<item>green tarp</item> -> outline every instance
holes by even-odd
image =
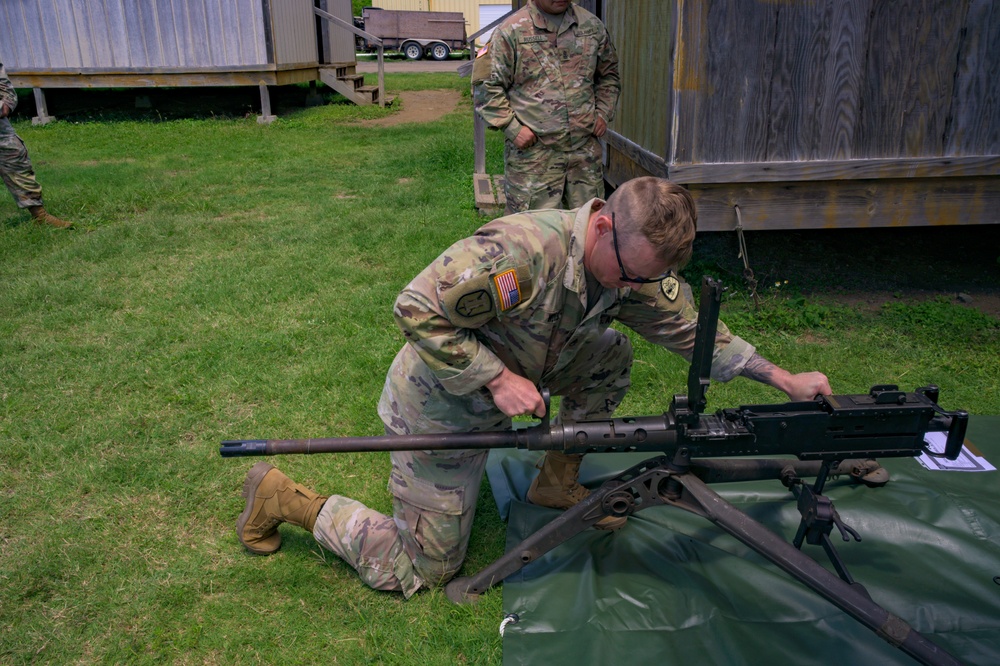
[[[914,662],[852,618],[707,521],[680,509],[660,506],[637,513],[616,533],[587,530],[507,579],[502,586],[504,611],[519,618],[505,627],[503,643],[504,664],[610,664],[621,659],[654,659],[661,664],[909,664]],[[854,579],[865,585],[874,600],[968,664],[1000,665],[1000,472],[946,472],[925,470],[914,458],[881,460],[892,478],[884,488],[867,488],[843,478],[829,482],[826,491],[844,521],[862,535],[863,542],[842,542],[834,531],[834,542]],[[501,513],[508,517],[508,550],[559,513],[524,503],[523,499],[540,453],[494,450],[487,470]],[[780,535],[792,539],[800,517],[789,492],[777,481],[712,485],[713,490]],[[595,454],[586,457],[580,479],[591,487],[649,456],[629,454]],[[1000,462],[1000,417],[972,417],[968,439],[995,465]],[[830,564],[820,546],[802,546],[815,560]]]

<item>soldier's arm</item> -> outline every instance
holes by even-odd
[[[517,119],[510,104],[507,91],[512,86],[516,59],[516,44],[513,37],[501,27],[494,31],[486,53],[478,57],[473,70],[473,93],[475,109],[487,124],[496,129],[503,131],[506,137],[513,142],[525,126]],[[485,59],[481,64],[479,59]]]
[[[691,359],[697,327],[697,312],[692,302],[689,288],[684,282],[678,282],[676,286],[669,279],[660,284],[644,285],[641,289],[633,290],[623,303],[619,319],[648,340],[681,355],[687,360]],[[809,400],[819,394],[828,395],[832,393],[827,377],[819,372],[791,373],[759,355],[751,344],[731,332],[721,320],[718,325],[711,375],[715,381],[728,381],[740,375],[771,386],[786,393],[791,400]]]
[[[817,395],[828,395],[832,394],[828,379],[822,372],[808,372],[792,374],[756,353],[744,365],[741,375],[766,384],[785,392],[792,401],[810,400]]]
[[[504,365],[493,353],[476,339],[472,330],[455,325],[448,319],[436,298],[425,293],[411,283],[397,298],[394,312],[397,323],[403,332],[406,340],[417,352],[447,391],[457,395],[469,393],[483,386],[503,371]]]
[[[617,319],[650,342],[680,355],[690,362],[692,357],[697,326],[697,314],[688,285],[677,278],[671,277],[661,283],[644,285],[638,289],[632,289],[623,300]],[[750,343],[731,333],[726,325],[720,321],[717,330],[711,374],[711,378],[716,381],[728,381],[741,374],[747,361],[755,354],[755,349]]]
[[[594,74],[595,100],[598,116],[608,123],[613,120],[621,87],[617,53],[606,30],[604,30],[603,37],[598,53],[597,67]]]
[[[0,100],[2,117],[7,117],[13,112],[17,105],[18,99],[12,83],[8,78],[4,66],[0,63]]]
[[[481,231],[475,236],[459,241],[446,250],[403,289],[396,301],[394,311],[395,319],[405,338],[431,370],[447,391],[460,396],[478,389],[498,376],[504,368],[502,361],[476,337],[476,330],[498,316],[497,293],[491,277],[495,264],[505,251],[496,235],[485,234]]]

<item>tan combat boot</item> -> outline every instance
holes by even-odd
[[[41,225],[47,225],[62,229],[72,228],[72,223],[61,219],[47,212],[44,206],[30,206],[28,209],[35,223]]]
[[[590,491],[578,483],[579,469],[583,458],[583,454],[567,454],[548,451],[537,466],[540,471],[532,483],[526,495],[529,502],[536,505],[560,509],[568,509],[590,496]],[[614,530],[624,526],[627,517],[605,516],[593,526],[598,529]]]
[[[239,539],[247,549],[256,554],[268,555],[277,551],[281,544],[281,537],[277,530],[279,523],[288,522],[312,532],[316,518],[327,498],[319,495],[292,480],[268,463],[258,462],[250,470],[244,483],[242,495],[247,501],[245,509],[236,522],[236,532]]]

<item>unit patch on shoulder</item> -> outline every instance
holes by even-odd
[[[455,307],[455,311],[462,316],[470,318],[492,312],[493,308],[493,300],[491,295],[487,289],[480,289],[463,295],[457,301]]]
[[[509,269],[492,277],[500,302],[500,307],[501,311],[506,311],[519,304],[522,300],[522,296],[515,269]]]
[[[680,284],[677,278],[673,276],[668,276],[661,281],[660,288],[664,296],[671,302],[675,301],[680,291]]]
[[[490,49],[488,44],[478,51],[476,57],[473,62],[472,75],[471,81],[473,85],[480,83],[485,80],[491,75],[492,67],[492,57]]]
[[[439,284],[441,304],[449,321],[458,327],[474,329],[483,325],[497,314],[496,309],[496,297],[493,292],[493,287],[488,273],[484,272],[456,284],[452,284],[442,289]]]

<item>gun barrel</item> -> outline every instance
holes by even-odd
[[[291,454],[334,453],[415,450],[446,450],[512,448],[526,448],[528,437],[524,431],[511,431],[435,434],[303,439],[231,440],[222,442],[219,453],[224,457],[236,457]]]
[[[954,459],[959,453],[964,439],[968,417],[963,411],[943,412],[922,393],[903,393],[892,386],[864,395],[828,395],[813,401],[744,406],[697,419],[694,425],[678,423],[670,413],[654,416],[632,417],[551,424],[546,418],[540,425],[503,431],[306,439],[231,440],[223,442],[219,452],[223,457],[387,451],[515,448],[539,451],[558,450],[568,453],[614,452],[646,452],[670,455],[683,446],[693,458],[774,455],[793,455],[802,460],[842,460],[847,458],[916,456],[925,450],[924,435],[931,430],[947,432],[947,445],[942,455]]]

